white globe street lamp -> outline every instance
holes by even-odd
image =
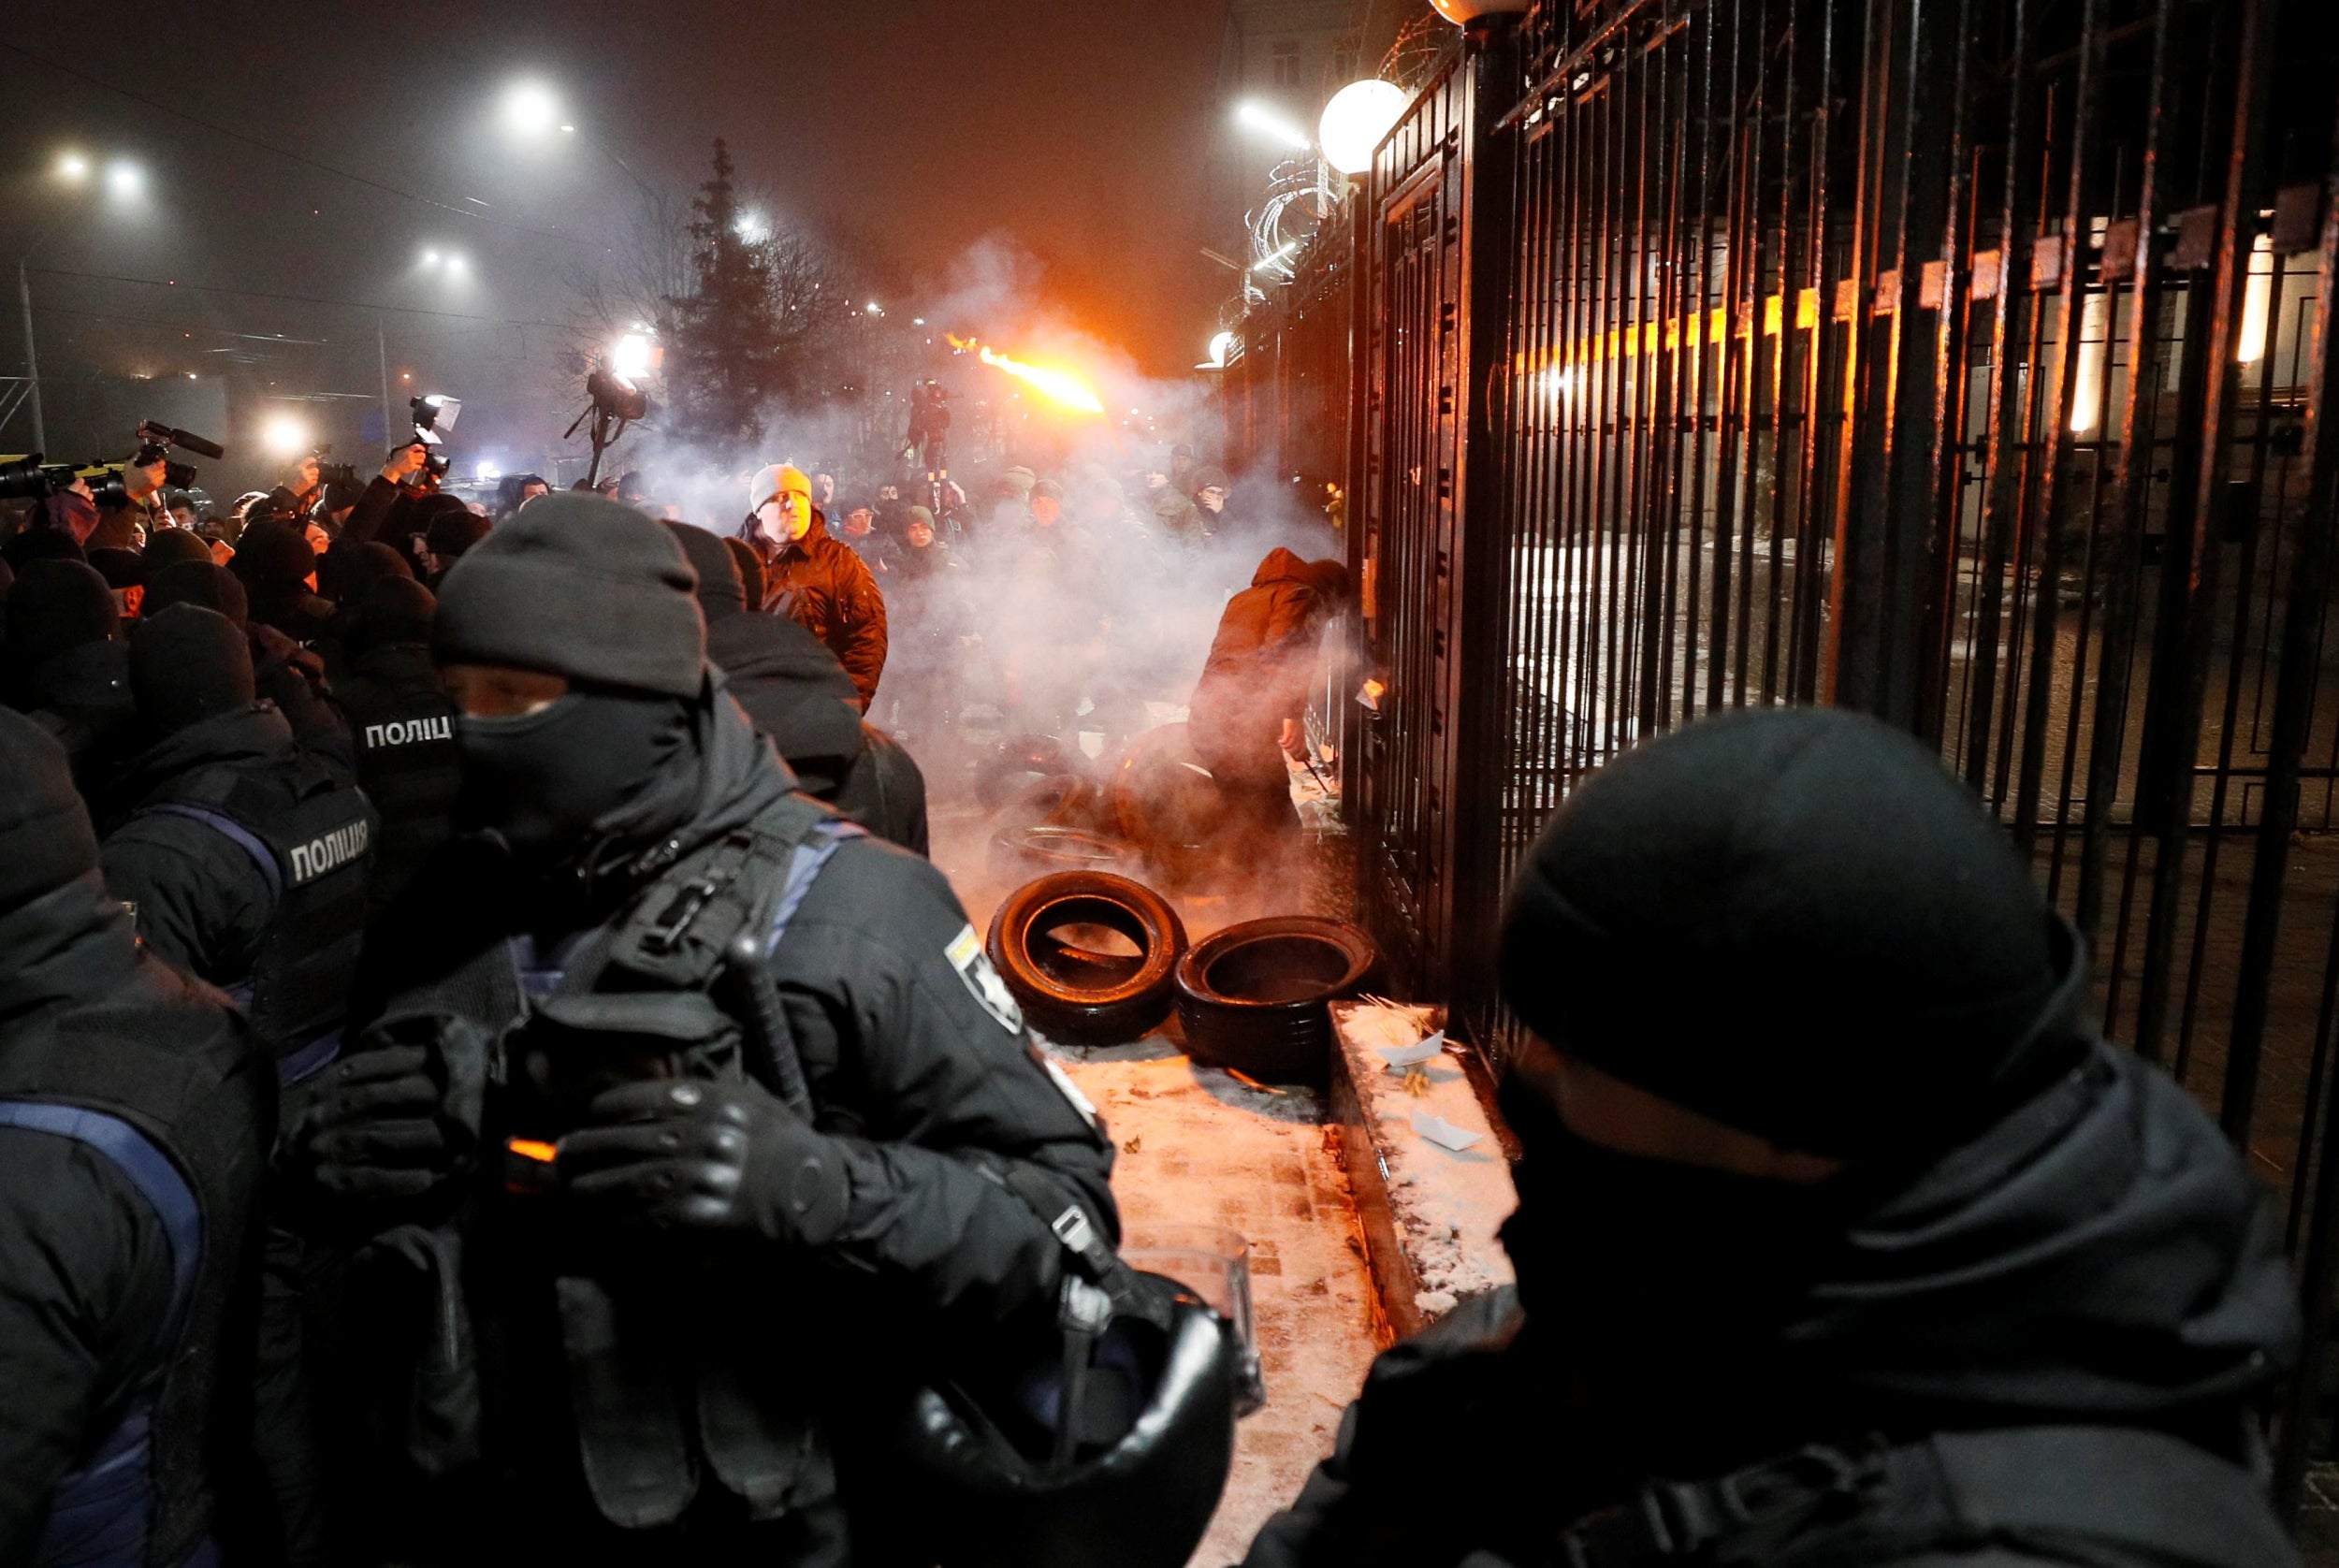
[[[1402,115],[1409,101],[1404,90],[1393,83],[1377,80],[1363,80],[1344,87],[1329,100],[1319,123],[1318,142],[1327,162],[1344,175],[1353,176],[1365,172],[1371,166],[1374,150]]]

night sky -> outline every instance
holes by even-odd
[[[374,392],[378,323],[399,376],[479,379],[487,360],[516,386],[560,340],[574,297],[567,282],[629,219],[638,194],[615,162],[574,139],[530,145],[509,133],[500,111],[509,83],[532,77],[559,91],[564,115],[657,185],[686,193],[703,177],[713,137],[728,138],[743,185],[935,297],[972,245],[993,237],[1031,257],[1034,300],[1164,377],[1191,366],[1213,329],[1227,277],[1197,254],[1213,231],[1200,203],[1226,10],[1216,0],[857,0],[846,5],[501,0],[493,4],[221,4],[170,18],[152,7],[36,0],[14,9],[0,42],[10,108],[0,128],[0,264],[11,263],[60,214],[34,258],[44,358],[173,378],[235,358],[291,391]],[[135,155],[149,171],[148,211],[133,220],[82,196],[78,211],[43,180],[57,148],[69,142],[96,157]],[[19,49],[403,192],[370,188],[51,70]],[[416,268],[425,246],[465,254],[472,276],[459,285]],[[196,284],[405,309],[401,312],[194,292]],[[12,298],[0,339],[7,372],[22,365]],[[180,279],[170,291],[54,273]]]

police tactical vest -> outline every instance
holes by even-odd
[[[306,753],[265,766],[202,770],[139,812],[184,817],[213,828],[250,858],[269,889],[271,917],[249,975],[222,983],[247,1009],[259,1039],[277,1056],[280,1076],[288,1085],[318,1071],[338,1053],[346,994],[356,970],[364,935],[368,887],[378,819],[363,791],[341,782],[328,763]]]
[[[495,1137],[556,1141],[561,1127],[527,1123],[521,1103],[534,1092],[575,1111],[588,1096],[562,1096],[552,1079],[611,1044],[670,1042],[669,1073],[752,1077],[807,1116],[812,1110],[767,964],[790,920],[836,848],[864,831],[801,795],[777,800],[746,827],[674,857],[618,914],[555,954],[540,956],[520,936],[441,983],[408,995],[375,1027],[391,1031],[407,1016],[455,1013],[500,1042],[476,1073],[500,1085],[483,1117]],[[523,1301],[549,1296],[559,1335],[581,1468],[597,1511],[617,1526],[647,1529],[677,1520],[708,1485],[732,1492],[755,1521],[827,1504],[837,1495],[828,1446],[793,1387],[801,1372],[771,1362],[767,1315],[751,1299],[648,1277],[600,1278],[588,1257],[514,1259],[554,1220],[526,1213],[524,1155],[497,1169],[491,1148],[480,1214],[410,1242],[433,1259],[438,1316],[467,1347],[471,1333],[466,1282],[499,1270]],[[467,1348],[414,1382],[465,1387],[425,1423],[452,1437],[420,1462],[441,1474],[481,1459],[481,1406],[492,1430],[497,1391],[484,1388]],[[480,1270],[454,1259],[477,1255],[484,1243],[491,1259]],[[448,1337],[438,1333],[420,1352],[441,1357]]]
[[[261,1076],[263,1061],[233,1017],[191,997],[173,1003],[123,998],[57,1010],[12,1031],[0,1047],[0,1125],[70,1140],[103,1156],[152,1207],[169,1247],[173,1274],[170,1302],[150,1365],[115,1424],[52,1490],[48,1525],[33,1561],[43,1568],[169,1568],[212,1561],[213,1481],[209,1447],[214,1432],[233,1430],[214,1410],[219,1394],[241,1394],[235,1383],[220,1383],[223,1351],[250,1331],[229,1328],[268,1140],[270,1092]]]

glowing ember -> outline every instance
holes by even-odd
[[[557,1149],[552,1143],[539,1140],[514,1139],[507,1141],[507,1148],[512,1154],[537,1163],[550,1164],[556,1159]]]
[[[949,341],[955,349],[977,352],[982,362],[1027,384],[1056,401],[1084,412],[1100,414],[1106,412],[1099,399],[1077,377],[1067,371],[1026,364],[982,346],[976,341],[949,335]]]

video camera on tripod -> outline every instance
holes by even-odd
[[[84,463],[49,464],[42,453],[0,457],[0,501],[45,498],[73,489],[77,483],[87,485],[91,497],[102,510],[117,507],[131,500],[123,476],[126,469],[146,469],[160,461],[164,466],[163,486],[182,489],[194,486],[198,472],[193,464],[168,461],[169,449],[176,447],[213,459],[225,457],[225,446],[196,434],[154,421],[142,421],[135,431],[140,444],[127,462],[96,459]]]
[[[651,402],[641,383],[662,364],[663,347],[643,333],[627,333],[588,370],[587,384],[589,403],[562,435],[565,442],[589,420],[592,457],[584,486],[590,488],[597,485],[600,467],[607,448],[620,437],[629,425],[647,418]]]

